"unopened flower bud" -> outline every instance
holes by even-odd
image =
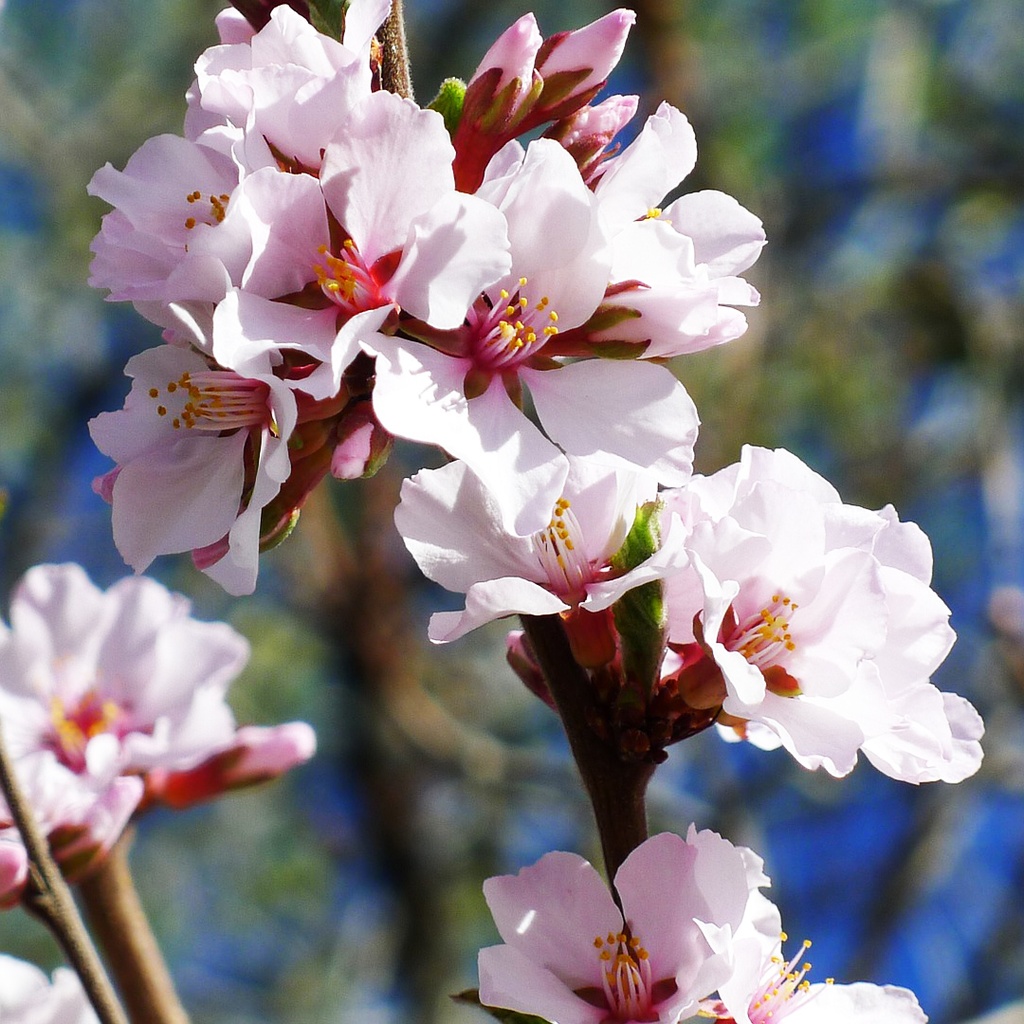
[[[337,479],[350,480],[373,476],[385,464],[393,445],[393,438],[378,422],[368,403],[363,402],[346,413],[338,429],[339,440],[335,447],[331,462],[331,473]]]

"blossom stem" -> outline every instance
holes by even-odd
[[[27,853],[30,865],[29,881],[22,899],[23,906],[46,925],[61,947],[68,962],[79,976],[84,990],[101,1024],[128,1024],[126,1018],[80,916],[69,888],[51,855],[47,841],[22,791],[0,728],[0,786]]]
[[[128,862],[132,833],[128,831],[112,849],[103,863],[80,883],[79,888],[88,918],[115,976],[132,1024],[188,1024],[188,1017],[179,999],[133,882]]]
[[[382,49],[381,84],[384,89],[407,99],[413,99],[413,94],[403,15],[403,0],[392,0],[391,10],[380,31],[380,38]]]
[[[602,740],[590,726],[587,717],[591,686],[587,673],[574,658],[560,618],[556,616],[524,616],[522,620],[525,631],[559,713],[575,760],[593,808],[602,846],[602,851],[609,879],[613,879],[619,867],[628,855],[648,837],[645,800],[646,787],[654,771],[654,764],[622,761],[613,747]]]

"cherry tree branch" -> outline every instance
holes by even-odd
[[[101,865],[80,882],[78,886],[87,916],[114,975],[132,1024],[188,1024],[188,1017],[178,998],[174,985],[134,885],[128,862],[128,852],[133,836],[128,831],[118,842]]]
[[[87,996],[102,1024],[127,1024],[127,1020],[79,914],[69,888],[51,855],[47,841],[22,791],[0,728],[0,786],[29,858],[30,878],[22,900],[23,907],[46,925],[60,946],[68,962],[77,973]]]
[[[594,810],[607,872],[611,881],[625,857],[648,837],[645,800],[646,789],[655,767],[652,763],[624,761],[613,747],[598,737],[588,722],[586,710],[591,699],[591,684],[586,672],[574,659],[559,616],[524,616],[523,626],[557,707],[576,763]]]

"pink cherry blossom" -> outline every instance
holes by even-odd
[[[666,581],[672,648],[662,671],[677,678],[680,690],[696,707],[723,707],[718,723],[762,747],[783,745],[807,768],[823,767],[837,777],[852,770],[860,749],[881,770],[906,781],[958,780],[976,771],[980,763],[981,720],[965,699],[938,691],[928,680],[954,643],[947,608],[929,586],[932,559],[926,537],[914,525],[900,523],[891,508],[878,513],[843,504],[832,486],[787,452],[746,447],[740,463],[666,495],[668,506],[689,523],[691,566]]]
[[[105,592],[95,587],[78,565],[39,565],[27,572],[11,597],[10,628],[0,633],[0,712],[11,751],[18,761],[45,753],[66,773],[90,785],[107,786],[119,776],[193,771],[230,752],[231,764],[221,764],[217,776],[223,789],[277,775],[313,755],[313,732],[303,723],[253,731],[238,729],[225,697],[229,686],[248,660],[248,642],[226,624],[192,619],[189,602],[146,577],[124,578]]]
[[[34,965],[0,953],[0,1018],[7,1024],[94,1024],[97,1018],[75,973],[68,968],[60,967],[55,970],[51,979]]]
[[[812,944],[806,940],[788,962],[782,954],[783,934],[773,942],[760,944],[749,935],[733,941],[734,972],[728,981],[720,986],[719,998],[705,1000],[700,1016],[734,1024],[830,1024],[926,1024],[927,1018],[913,993],[903,988],[862,983],[846,985],[835,984],[831,978],[813,983],[808,979],[812,966],[805,958]],[[713,937],[710,943],[714,949],[718,944]]]
[[[604,295],[609,269],[606,241],[596,203],[569,155],[553,140],[537,140],[524,151],[513,145],[496,158],[479,193],[501,211],[507,221],[512,260],[510,273],[485,291],[471,308],[463,326],[447,334],[429,331],[429,345],[400,338],[379,337],[365,347],[378,357],[374,407],[383,426],[396,435],[439,446],[466,462],[494,493],[509,515],[506,524],[512,532],[527,536],[544,526],[565,479],[554,460],[560,449],[572,455],[590,455],[608,464],[649,469],[667,483],[683,482],[689,476],[697,424],[696,410],[682,385],[664,368],[629,361],[561,363],[557,335],[588,320]],[[521,412],[523,386],[528,389],[547,437]]]
[[[116,777],[105,781],[69,769],[51,749],[35,749],[14,758],[15,771],[23,794],[43,835],[47,838],[52,855],[68,880],[76,881],[103,859],[120,836],[143,796],[143,781],[136,777]],[[28,858],[19,833],[5,802],[0,798],[0,907],[11,907],[19,901],[28,879]],[[5,735],[14,749],[19,722],[4,719]],[[10,705],[5,701],[5,716]]]
[[[755,262],[766,239],[761,222],[730,196],[713,190],[682,195],[663,210],[659,207],[665,195],[691,172],[696,162],[696,141],[685,115],[664,102],[628,148],[599,164],[595,192],[612,239],[613,256],[608,295],[601,312],[611,323],[590,333],[596,343],[615,341],[644,345],[644,357],[669,357],[699,350],[734,339],[746,331],[746,317],[733,307],[757,305],[759,293],[739,276]]]
[[[464,463],[453,462],[437,470],[424,470],[404,483],[394,521],[424,574],[450,590],[467,594],[464,611],[435,613],[430,622],[429,635],[436,642],[449,642],[491,620],[513,614],[568,614],[579,608],[586,614],[609,608],[626,590],[666,574],[681,554],[669,543],[636,568],[622,574],[611,569],[609,561],[622,544],[635,519],[638,506],[656,497],[654,482],[640,473],[607,468],[590,460],[562,457],[565,487],[549,513],[549,524],[532,536],[518,537],[505,530],[501,505]]]
[[[652,837],[635,849],[620,867],[614,879],[622,910],[595,869],[584,858],[565,852],[549,853],[517,875],[492,878],[484,884],[484,894],[504,944],[483,949],[479,955],[480,999],[484,1005],[512,1009],[563,1024],[605,1024],[638,1021],[673,1023],[698,1010],[700,1002],[732,973],[728,955],[711,950],[701,925],[728,932],[738,927],[763,900],[756,889],[767,883],[759,859],[712,833],[691,828],[686,839],[667,833]]]
[[[323,150],[349,111],[371,91],[370,40],[389,11],[387,0],[355,0],[346,12],[344,40],[340,42],[316,31],[308,21],[285,4],[272,9],[268,23],[258,32],[211,47],[196,61],[196,81],[189,93],[189,113],[185,136],[231,153],[240,166],[251,167],[255,158],[261,166],[269,154],[296,169],[319,170]]]
[[[251,593],[256,581],[261,510],[274,498],[291,469],[286,446],[298,416],[292,390],[272,373],[267,362],[243,364],[242,373],[214,368],[194,351],[165,345],[131,358],[125,371],[134,381],[122,411],[101,414],[90,422],[90,432],[97,447],[119,465],[97,484],[100,491],[112,501],[114,540],[127,563],[141,573],[157,555],[201,549],[226,539],[226,547],[206,571],[231,593]]]

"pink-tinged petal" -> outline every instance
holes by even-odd
[[[483,290],[509,273],[511,262],[505,217],[491,205],[476,197],[453,192],[439,200],[431,209],[413,221],[401,262],[389,285],[390,291],[403,308],[418,318],[439,329],[451,329],[461,325],[470,305]]]
[[[558,977],[511,945],[485,947],[478,955],[479,991],[481,1001],[484,1005],[519,1011],[563,1024],[600,1024],[607,1017],[607,1011],[592,1005],[579,997]],[[599,984],[598,969],[594,970],[590,985]]]
[[[748,445],[743,445],[739,467],[739,478],[734,482],[738,494],[746,493],[761,481],[770,480],[793,491],[806,492],[822,504],[842,501],[840,495],[833,485],[791,453],[784,449],[769,449]]]
[[[60,565],[39,565],[27,571],[12,594],[10,608],[11,633],[7,635],[23,651],[44,662],[57,663],[80,651],[92,652],[95,648],[96,637],[105,620],[102,592],[92,584],[80,566],[71,563]]]
[[[579,325],[592,314],[603,297],[608,281],[610,255],[594,198],[586,186],[572,158],[555,140],[541,139],[528,145],[521,164],[504,177],[481,189],[479,194],[498,207],[507,220],[514,279],[527,278],[527,294],[549,296],[563,330]],[[558,231],[550,230],[553,223],[558,225]]]
[[[500,92],[514,78],[519,78],[529,86],[532,82],[535,57],[543,41],[534,15],[527,12],[502,33],[484,55],[469,82],[470,85],[491,68],[500,68],[502,73],[494,87],[494,93]]]
[[[254,28],[240,12],[233,8],[226,8],[215,17],[215,23],[221,44],[245,44],[250,43],[255,32]]]
[[[625,465],[653,471],[661,482],[671,485],[684,483],[691,474],[693,449],[699,422],[695,406],[681,383],[664,367],[644,363],[591,360],[567,365],[552,371],[521,370],[521,375],[528,384],[541,421],[548,434],[570,454],[596,457],[612,465]]]
[[[0,908],[13,906],[19,902],[28,878],[28,858],[23,844],[15,836],[0,835]],[[3,986],[0,990],[5,993],[12,992],[7,986],[7,978],[4,974]]]
[[[316,733],[306,722],[292,722],[270,727],[249,726],[238,729],[235,739],[235,748],[241,755],[228,774],[229,782],[234,786],[276,777],[312,758],[316,751]]]
[[[644,216],[661,202],[664,196],[691,172],[696,163],[697,151],[695,135],[685,115],[667,103],[662,103],[654,115],[649,118],[637,138],[620,154],[607,160],[603,174],[595,189],[604,220],[612,230],[620,229],[630,222]]]
[[[319,246],[329,244],[330,239],[325,202],[317,180],[307,174],[284,174],[275,168],[258,170],[244,180],[232,202],[232,210],[243,218],[250,231],[252,254],[239,283],[249,291],[271,298],[299,291],[316,277],[313,267],[320,261]]]
[[[475,583],[512,576],[521,577],[535,583],[546,582],[547,576],[532,549],[532,539],[511,536],[503,524],[502,510],[478,476],[464,462],[452,462],[436,470],[424,470],[402,483],[400,502],[395,512],[395,524],[407,547],[426,577],[455,592],[467,592]]]
[[[523,953],[534,963],[553,972],[570,990],[600,984],[601,964],[593,939],[622,931],[622,917],[605,883],[590,863],[577,855],[564,852],[553,852],[545,855],[533,865],[523,868],[518,874],[493,877],[484,882],[484,895],[503,941]]]
[[[466,606],[462,612],[437,612],[431,617],[428,634],[434,643],[451,642],[482,625],[510,615],[552,615],[569,610],[569,606],[542,586],[522,578],[500,578],[472,584],[466,592]]]
[[[695,868],[699,851],[679,836],[671,833],[661,833],[648,839],[627,857],[615,875],[615,887],[622,902],[624,916],[633,934],[650,954],[652,973],[656,980],[679,975],[686,976],[690,967],[694,973],[709,952],[694,918],[708,918],[706,901],[696,881]],[[672,879],[671,887],[652,884],[652,879]]]
[[[787,1024],[879,1024],[926,1024],[928,1019],[912,991],[894,986],[880,986],[862,982],[848,985],[815,984],[810,987],[809,999],[786,1016]]]
[[[602,83],[617,64],[622,54],[629,31],[636,19],[635,13],[627,9],[617,9],[580,29],[567,33],[553,46],[538,67],[544,77],[548,78],[562,72],[590,69],[590,74],[573,89],[574,93],[579,94]]]
[[[877,535],[873,553],[884,564],[907,573],[926,584],[931,581],[933,564],[932,550],[928,537],[915,523],[901,523],[895,509],[889,504],[876,513],[886,526]]]
[[[108,614],[97,650],[96,663],[109,685],[109,695],[118,700],[138,701],[137,685],[134,680],[150,678],[154,671],[154,647],[159,630],[190,614],[190,604],[184,597],[169,591],[155,581],[144,577],[129,577],[117,582],[106,592],[103,601]]]
[[[500,381],[493,382],[485,393],[468,401],[463,392],[463,380],[471,365],[468,360],[453,358],[421,345],[380,337],[370,349],[377,357],[374,409],[382,425],[394,435],[423,443],[436,444],[467,463],[491,491],[502,511],[504,524],[512,532],[525,537],[547,526],[553,506],[561,492],[567,469],[556,448],[541,435],[506,394]]]
[[[206,363],[197,353],[171,346],[159,346],[132,357],[125,366],[125,374],[134,380],[122,410],[100,414],[89,422],[90,435],[99,450],[117,463],[124,463],[165,442],[170,432],[165,418],[159,414],[157,404],[149,395],[150,388],[155,388],[162,392],[171,381],[177,381],[184,373],[195,374],[209,369]]]
[[[767,692],[757,711],[757,718],[777,734],[786,748],[800,764],[809,769],[823,768],[831,775],[838,778],[846,775],[855,767],[859,748],[865,741],[864,731],[858,722],[843,716],[824,702],[818,704],[806,699],[780,697]],[[734,710],[728,698],[723,705],[728,713],[744,717],[743,708],[737,705]]]
[[[455,154],[440,115],[383,90],[366,98],[353,112],[326,151],[320,178],[325,198],[333,214],[352,237],[368,265],[405,244],[410,223],[455,188],[451,164]]]
[[[225,534],[237,516],[244,476],[243,452],[247,434],[241,431],[229,436],[184,437],[123,466],[113,486],[114,500],[112,518],[114,540],[125,561],[141,573],[158,554],[183,552],[212,543]]]
[[[346,10],[344,21],[343,45],[355,54],[361,55],[369,48],[371,39],[386,19],[391,9],[391,0],[353,0]]]
[[[678,231],[690,237],[693,241],[696,263],[706,264],[710,277],[717,278],[737,275],[754,264],[767,239],[761,221],[741,206],[733,197],[721,192],[709,190],[686,194],[665,208],[664,215]]]
[[[917,784],[931,781],[959,782],[975,774],[980,767],[983,754],[980,742],[985,730],[981,717],[969,702],[955,694],[941,693],[929,684],[923,683],[900,697],[895,706],[902,719],[897,728],[868,739],[862,748],[865,755],[877,769],[893,778]]]

